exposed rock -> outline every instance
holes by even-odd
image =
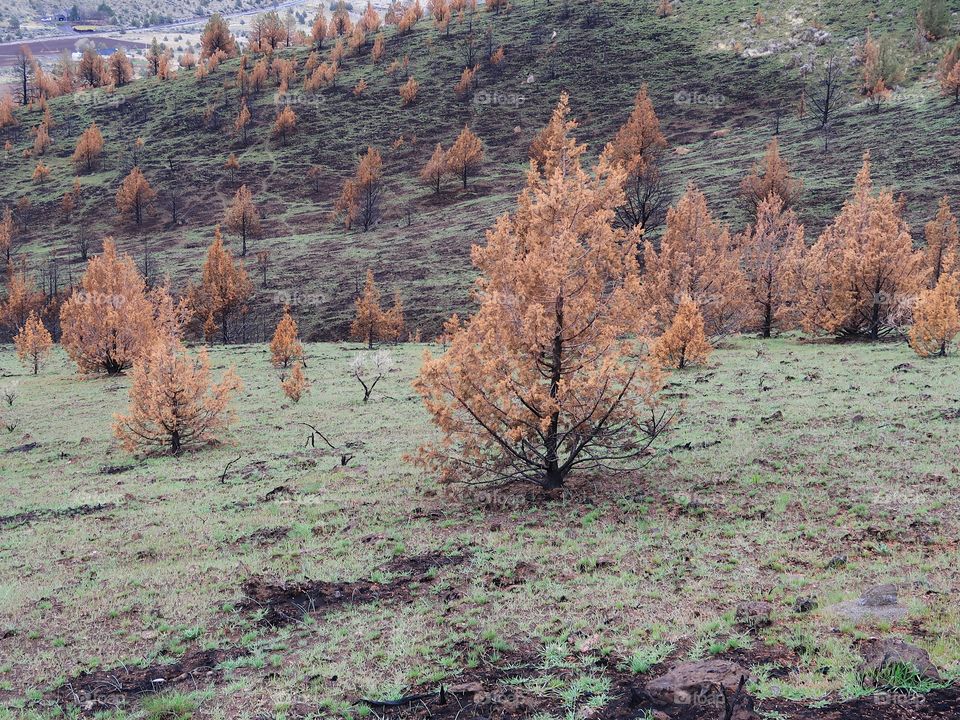
[[[893,606],[898,604],[898,589],[896,585],[892,584],[884,584],[871,587],[865,591],[857,602],[862,606],[873,607]]]
[[[769,626],[772,621],[771,617],[774,609],[774,607],[771,603],[763,601],[751,601],[737,604],[735,618],[738,623],[754,628]]]
[[[843,567],[847,564],[847,554],[838,554],[831,558],[828,562],[826,566],[827,569],[835,569]]]
[[[724,660],[706,660],[679,664],[665,674],[651,681],[646,685],[645,690],[656,703],[665,704],[687,705],[704,703],[720,694],[721,686],[728,694],[737,691],[742,678],[750,676],[749,671],[736,663]]]
[[[907,609],[898,603],[898,589],[896,585],[890,584],[882,584],[867,589],[860,598],[854,601],[841,602],[831,607],[830,611],[842,617],[856,622],[867,618],[895,622],[904,618],[908,613]]]
[[[815,597],[798,597],[795,602],[793,608],[795,613],[807,613],[812,611],[817,608],[818,604]]]
[[[860,651],[864,659],[861,670],[865,675],[874,675],[883,669],[892,665],[902,664],[914,667],[921,677],[933,680],[940,680],[941,676],[931,661],[927,651],[907,643],[897,638],[871,639],[861,644]]]

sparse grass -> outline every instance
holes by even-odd
[[[604,482],[580,477],[561,500],[524,499],[491,509],[470,495],[435,496],[434,481],[400,460],[433,432],[409,386],[423,348],[401,345],[381,399],[362,404],[348,375],[349,345],[308,345],[308,370],[315,392],[296,407],[284,402],[264,346],[213,347],[214,372],[235,364],[246,386],[236,403],[237,423],[223,446],[176,458],[131,458],[110,437],[109,417],[124,407],[129,378],[79,380],[59,350],[45,375],[25,376],[10,347],[0,348],[0,373],[18,385],[19,431],[0,437],[1,518],[37,511],[35,520],[3,528],[0,558],[0,627],[16,631],[0,641],[0,704],[31,706],[49,688],[84,669],[153,662],[202,648],[241,648],[250,654],[224,662],[207,706],[275,712],[289,692],[341,715],[357,695],[393,698],[495,666],[529,693],[576,712],[607,697],[595,664],[603,656],[632,674],[648,672],[666,657],[749,657],[766,646],[780,646],[796,656],[789,676],[758,681],[757,695],[813,701],[829,696],[859,697],[857,637],[887,628],[848,622],[834,635],[832,616],[789,612],[796,596],[817,596],[821,609],[882,581],[900,582],[910,616],[890,631],[909,634],[912,621],[926,631],[916,639],[950,678],[960,666],[957,612],[948,595],[924,592],[951,587],[952,555],[944,549],[959,530],[950,502],[957,490],[952,447],[936,440],[953,432],[950,410],[960,399],[958,358],[918,361],[904,344],[837,344],[777,339],[757,358],[755,339],[730,340],[714,354],[710,367],[671,377],[666,400],[686,403],[682,421],[664,447],[720,440],[708,449],[663,451],[642,471]],[[391,561],[434,552],[469,555],[464,565],[438,566],[413,578],[414,600],[338,606],[283,631],[256,626],[256,614],[240,612],[241,582],[251,573],[292,581],[408,578],[387,568]],[[736,603],[761,597],[785,609],[774,626],[753,637],[732,625]],[[337,445],[351,447],[357,458],[341,469],[337,453],[305,448],[299,421],[318,422]],[[841,542],[849,558],[845,566],[826,567]],[[69,516],[50,513],[98,505],[105,509]],[[679,512],[681,498],[698,503],[701,513]],[[760,423],[774,408],[784,413],[774,427]],[[265,494],[280,486],[290,491],[269,502]],[[221,485],[223,466],[242,455]],[[256,532],[275,528],[288,531],[258,539]],[[781,494],[793,499],[772,513]],[[513,668],[534,667],[532,677]]]

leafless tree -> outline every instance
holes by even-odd
[[[351,362],[350,367],[352,373],[363,388],[364,392],[363,402],[368,401],[375,387],[394,367],[394,361],[390,351],[380,350],[374,353],[358,353]]]
[[[837,56],[830,56],[825,62],[818,76],[814,78],[809,99],[820,129],[827,126],[832,118],[841,108],[845,101],[843,89],[844,75],[844,70],[842,62]]]

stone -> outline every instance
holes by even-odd
[[[828,562],[826,566],[827,569],[835,569],[843,567],[847,564],[847,554],[838,554],[831,558]]]
[[[688,705],[705,703],[719,696],[718,688],[722,687],[728,693],[736,692],[743,677],[749,678],[750,672],[735,662],[723,660],[705,660],[678,664],[663,675],[650,681],[645,687],[646,693],[658,704]]]
[[[893,584],[882,584],[868,588],[858,600],[842,602],[830,607],[829,611],[846,619],[858,622],[865,619],[869,619],[896,622],[907,616],[909,610],[898,603],[898,587]]]
[[[763,601],[751,601],[738,604],[736,608],[735,617],[736,622],[754,628],[764,627],[769,626],[772,622],[772,615],[774,607],[771,603]]]
[[[872,639],[865,641],[861,644],[860,651],[864,659],[861,670],[864,674],[874,675],[883,669],[892,665],[902,664],[914,667],[921,677],[932,680],[940,680],[941,676],[931,661],[927,651],[896,638]]]
[[[816,597],[798,597],[795,602],[793,608],[795,613],[807,613],[812,611],[818,607]]]
[[[857,602],[862,606],[873,607],[894,606],[898,604],[898,589],[896,585],[892,584],[884,584],[871,587],[865,591]]]

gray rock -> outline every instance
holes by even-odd
[[[654,679],[646,685],[645,690],[655,702],[662,704],[688,705],[708,702],[720,695],[719,687],[730,693],[737,691],[742,677],[750,677],[749,671],[736,663],[723,660],[706,660],[679,664],[662,676]]]
[[[931,661],[927,651],[896,638],[887,639],[870,639],[861,644],[860,651],[865,661],[861,666],[861,672],[869,676],[875,675],[883,669],[892,665],[902,664],[914,667],[921,677],[932,680],[940,680],[941,676]]]
[[[769,626],[772,622],[772,614],[775,608],[771,603],[763,601],[749,601],[737,605],[736,609],[735,618],[736,622],[752,628],[756,628]]]
[[[898,587],[893,584],[882,584],[867,589],[860,598],[854,601],[842,602],[830,607],[828,610],[846,619],[856,622],[867,619],[880,620],[895,622],[901,620],[907,616],[909,610],[898,603]]]
[[[896,585],[892,584],[883,584],[872,587],[865,591],[857,602],[861,605],[867,607],[877,607],[896,606],[898,603],[898,589]]]

